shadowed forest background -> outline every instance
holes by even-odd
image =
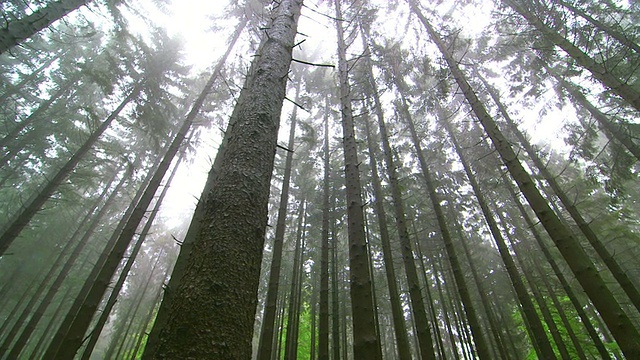
[[[241,1],[12,0],[0,2],[3,17],[0,32],[0,359],[431,359],[640,359],[640,4],[631,0],[432,0],[319,0]]]

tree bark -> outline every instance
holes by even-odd
[[[220,172],[206,201],[202,227],[195,241],[186,271],[174,295],[168,320],[161,331],[157,347],[152,359],[185,359],[189,358],[226,359],[249,359],[251,355],[251,343],[257,303],[257,294],[267,217],[267,207],[281,111],[302,0],[284,0],[274,6],[272,19],[253,64],[230,120],[231,128],[227,131],[228,145],[222,156]]]
[[[330,110],[329,97],[325,97],[324,126],[324,153],[323,196],[322,223],[320,253],[320,282],[319,305],[319,333],[318,360],[329,360],[329,263],[329,231],[330,213],[329,213],[330,161],[329,125],[328,125]]]
[[[62,0],[52,2],[41,8],[31,14],[9,22],[4,28],[0,29],[0,54],[19,44],[33,36],[40,31],[49,26],[69,13],[90,2],[89,0]]]
[[[280,276],[283,252],[283,247],[288,209],[289,192],[293,159],[293,154],[297,116],[297,108],[295,105],[290,118],[291,120],[287,151],[285,161],[283,179],[281,193],[272,251],[273,255],[269,274],[266,298],[258,351],[258,360],[270,360],[272,351],[272,341],[274,330],[278,290],[280,285]],[[296,85],[296,89],[295,102],[298,103],[301,83],[299,79]]]
[[[358,152],[351,103],[350,85],[348,78],[348,66],[346,58],[346,47],[342,22],[343,17],[339,0],[335,0],[337,33],[338,37],[339,81],[343,136],[347,209],[348,221],[350,288],[353,323],[353,350],[356,359],[363,359],[380,360],[381,349],[376,334],[375,310],[373,300],[372,282],[369,264],[370,260],[365,236],[363,206],[361,192],[361,184],[358,166]]]

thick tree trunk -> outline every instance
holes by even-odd
[[[52,2],[41,8],[31,14],[9,22],[4,28],[0,29],[0,54],[19,44],[28,39],[40,31],[49,26],[69,13],[90,2],[89,0],[62,0]]]
[[[143,360],[149,360],[156,348],[160,330],[164,325],[168,317],[168,313],[171,303],[173,290],[177,288],[186,268],[193,244],[197,233],[199,233],[202,224],[201,222],[204,215],[204,206],[205,200],[213,188],[213,184],[219,172],[222,156],[228,140],[225,132],[217,153],[212,167],[209,173],[201,195],[197,204],[189,227],[181,245],[179,254],[173,269],[159,308],[154,320],[154,324],[149,334],[142,357]],[[227,49],[214,68],[207,82],[197,98],[192,105],[187,117],[193,121],[198,114],[207,97],[210,93],[220,72],[236,43],[246,26],[247,22],[247,18],[242,18],[229,42]]]
[[[1,256],[29,222],[41,208],[44,204],[63,182],[73,171],[77,165],[86,155],[104,132],[117,117],[124,107],[138,95],[142,87],[139,83],[101,125],[95,130],[78,150],[74,154],[50,179],[40,190],[38,194],[27,204],[23,208],[20,214],[14,218],[0,237],[0,256]]]
[[[336,25],[338,38],[339,80],[344,152],[346,193],[348,222],[350,285],[351,302],[353,321],[353,350],[356,359],[365,359],[378,360],[381,353],[380,346],[377,340],[376,331],[375,310],[373,300],[372,281],[369,264],[370,260],[366,242],[360,176],[358,166],[358,152],[351,103],[350,85],[348,78],[348,66],[346,58],[346,45],[344,39],[343,20],[340,1],[335,0],[336,14]]]
[[[626,101],[637,110],[640,111],[640,93],[635,89],[615,76],[603,65],[597,62],[557,32],[542,22],[537,16],[514,0],[504,0],[506,4],[522,16],[537,30],[555,45],[561,48],[578,64],[586,69],[598,80],[616,94]]]
[[[274,332],[277,298],[279,287],[286,224],[293,157],[293,152],[297,119],[297,107],[294,106],[290,119],[291,119],[289,137],[287,146],[289,150],[286,154],[282,186],[279,206],[272,251],[273,255],[269,273],[268,284],[258,351],[258,360],[270,360],[272,351],[272,340]],[[301,83],[299,79],[296,85],[295,103],[299,102],[300,87]]]
[[[168,320],[161,331],[153,359],[185,359],[194,357],[212,359],[249,359],[251,355],[251,343],[257,303],[257,294],[267,217],[267,207],[281,111],[302,0],[283,0],[273,8],[273,17],[253,64],[230,121],[231,127],[227,132],[228,144],[221,161],[220,172],[205,205],[204,225],[196,238],[186,271],[174,295]]]
[[[560,251],[583,288],[596,307],[626,356],[630,358],[640,357],[640,335],[631,321],[611,292],[584,250],[568,229],[558,218],[544,198],[537,189],[533,180],[523,167],[507,139],[504,136],[475,93],[447,47],[416,6],[414,0],[410,0],[413,8],[441,52],[473,111],[479,120],[508,170],[516,182],[532,208]],[[637,104],[640,110],[640,97]]]

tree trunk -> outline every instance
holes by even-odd
[[[41,189],[37,195],[27,204],[23,208],[20,214],[14,218],[0,237],[0,256],[1,256],[29,222],[41,208],[42,206],[72,172],[78,164],[90,150],[99,138],[128,103],[134,99],[139,93],[142,87],[138,83],[131,92],[98,128],[89,137],[84,143],[75,153],[50,179]]]
[[[290,301],[288,313],[288,318],[285,345],[285,351],[284,360],[297,360],[298,336],[300,308],[301,304],[301,285],[302,259],[304,244],[304,236],[306,223],[305,219],[306,215],[305,210],[305,200],[301,199],[299,206],[300,210],[299,212],[298,227],[296,238],[293,260],[292,277],[289,297]]]
[[[512,185],[505,179],[502,180],[504,184],[517,207],[528,228],[530,229],[535,240],[560,283],[564,291],[574,307],[581,321],[599,353],[602,359],[612,360],[609,353],[602,342],[599,335],[593,326],[591,320],[585,312],[574,291],[565,277],[563,273],[535,227],[535,224],[526,211],[515,192]]]
[[[61,0],[49,3],[31,14],[15,20],[9,21],[5,27],[0,30],[0,54],[30,38],[40,31],[49,26],[69,13],[90,2],[89,0]]]
[[[51,269],[54,270],[66,255],[74,243],[75,245],[64,265],[60,270],[46,292],[40,303],[31,316],[20,336],[8,354],[9,358],[18,358],[30,337],[36,329],[38,323],[63,283],[68,277],[69,273],[80,255],[88,243],[95,230],[119,194],[126,181],[130,178],[133,168],[130,168],[123,176],[103,205],[101,209],[94,215],[92,210],[85,219],[86,222],[90,216],[93,215],[84,236],[79,240],[77,244],[73,240],[75,233],[62,250],[58,258]],[[51,271],[47,277],[42,281],[39,288],[31,297],[32,301],[40,298],[40,294],[45,290],[45,285],[54,273]],[[13,330],[0,347],[0,353],[6,353],[9,344],[11,340],[16,334]],[[17,323],[21,325],[30,313],[30,307],[26,307],[23,312]],[[99,198],[100,200],[104,196],[109,189],[109,184]]]
[[[523,167],[511,146],[478,98],[447,47],[415,5],[414,0],[410,0],[413,8],[441,52],[473,111],[481,123],[505,165],[541,222],[562,254],[566,261],[587,294],[591,299],[616,339],[620,347],[627,357],[634,358],[640,357],[640,335],[629,318],[611,292],[584,250],[570,232],[551,209],[536,187],[533,180]],[[640,97],[638,106],[640,110]]]
[[[640,46],[632,41],[623,34],[610,27],[610,26],[596,19],[590,15],[585,11],[566,1],[562,0],[557,0],[559,4],[560,4],[568,9],[573,13],[583,18],[625,46],[640,54]]]
[[[341,5],[339,0],[335,0],[336,14],[336,24],[338,39],[339,78],[344,151],[346,192],[348,223],[350,286],[353,322],[353,351],[356,359],[364,359],[379,360],[380,346],[376,334],[375,310],[373,303],[373,296],[371,274],[369,270],[369,255],[367,248],[364,226],[364,219],[360,177],[358,166],[358,152],[351,103],[350,85],[348,78],[348,66],[346,58],[346,47],[343,30]]]
[[[384,195],[378,172],[376,158],[374,140],[370,130],[368,115],[363,113],[364,123],[367,134],[367,142],[369,150],[369,162],[371,170],[371,180],[374,196],[375,213],[378,219],[379,231],[386,277],[389,291],[389,298],[391,306],[394,331],[397,348],[397,353],[398,359],[410,359],[411,355],[405,323],[404,314],[400,300],[400,292],[396,283],[397,279],[392,252],[390,237],[387,222],[387,216],[383,201]]]
[[[146,222],[137,240],[134,244],[127,257],[127,260],[121,270],[117,281],[112,287],[111,292],[94,327],[91,332],[86,346],[83,351],[82,360],[88,360],[92,352],[109,317],[111,311],[117,300],[121,290],[124,285],[126,280],[140,250],[147,237],[164,199],[171,185],[173,179],[185,155],[184,151],[176,162],[170,175],[164,185],[162,190],[156,200],[154,207],[148,215]]]
[[[258,351],[258,360],[270,360],[272,349],[271,347],[274,330],[277,300],[278,293],[283,252],[283,247],[286,225],[290,184],[293,158],[293,154],[297,116],[297,107],[294,106],[290,119],[291,119],[289,136],[286,155],[281,193],[272,251],[273,255],[269,274],[266,298]],[[300,90],[301,81],[299,79],[296,84],[296,93],[294,102],[298,103]]]
[[[564,191],[556,179],[551,173],[533,147],[511,118],[507,110],[500,100],[494,89],[481,77],[480,77],[499,109],[501,113],[514,133],[541,174],[548,183],[578,226],[588,241],[595,250],[629,298],[636,309],[640,311],[640,292],[635,286],[627,274],[620,266],[613,256],[591,228],[589,224],[574,204],[574,203]]]
[[[124,227],[131,216],[144,192],[145,188],[144,184],[147,184],[152,177],[160,163],[159,157],[156,162],[152,165],[130,203],[127,209],[116,226],[111,236],[104,246],[89,275],[86,277],[82,287],[76,296],[74,302],[68,310],[64,318],[59,325],[45,353],[44,358],[51,359],[57,353],[62,342],[79,309],[90,291],[102,267],[105,262]]]
[[[202,219],[204,215],[204,206],[205,200],[212,189],[213,185],[220,169],[221,155],[226,147],[228,140],[225,132],[217,153],[212,167],[208,174],[206,182],[197,204],[191,221],[189,227],[180,247],[180,251],[174,266],[155,319],[154,324],[149,334],[142,357],[143,360],[149,360],[156,348],[160,330],[166,322],[172,299],[172,291],[177,288],[186,268],[188,260],[196,235],[200,231]],[[237,41],[244,30],[248,21],[246,18],[242,18],[229,42],[227,49],[214,68],[209,79],[192,105],[187,117],[192,122],[198,114],[204,102],[211,91],[221,70]]]
[[[456,134],[453,130],[453,126],[446,120],[442,122],[450,136],[450,139],[454,146],[470,183],[482,212],[497,246],[499,252],[515,291],[517,297],[526,318],[526,324],[528,324],[528,331],[532,341],[538,346],[534,347],[540,351],[539,356],[545,359],[555,359],[555,355],[547,337],[544,329],[519,273],[500,229],[488,206],[488,203],[478,183],[474,172],[465,156],[463,155],[461,147],[456,138]]]
[[[546,25],[534,14],[524,7],[520,5],[514,0],[504,0],[505,3],[522,16],[537,30],[555,45],[561,48],[574,60],[581,66],[588,70],[594,77],[616,94],[626,101],[637,110],[640,111],[640,93],[631,86],[623,82],[618,78],[609,72],[605,66],[597,62],[561,35]]]
[[[320,268],[320,288],[319,311],[319,335],[318,360],[329,360],[329,263],[329,210],[330,157],[329,128],[328,124],[330,111],[329,97],[325,96],[324,126],[324,153],[323,198],[322,218]]]
[[[228,145],[222,156],[220,172],[205,205],[204,225],[195,240],[187,268],[172,300],[169,317],[160,335],[153,359],[184,359],[192,357],[213,359],[248,359],[252,355],[251,343],[257,303],[257,294],[267,217],[267,207],[281,111],[302,0],[283,0],[273,8],[273,18],[260,47],[230,120],[231,128],[227,131]],[[214,332],[211,324],[215,324]]]

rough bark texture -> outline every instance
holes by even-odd
[[[264,241],[264,233],[267,223],[267,207],[281,111],[302,0],[283,0],[274,7],[272,21],[266,33],[233,113],[228,132],[228,145],[222,157],[220,172],[211,192],[206,200],[202,228],[196,239],[184,276],[174,296],[168,320],[161,334],[153,359],[250,359],[252,350],[251,343],[256,310],[258,285]]]
[[[286,155],[281,193],[272,252],[273,254],[269,276],[268,285],[258,351],[258,360],[270,360],[272,353],[272,341],[275,329],[275,320],[277,308],[277,300],[280,281],[280,276],[283,252],[283,246],[285,233],[291,175],[293,159],[293,152],[297,119],[297,107],[294,107],[291,116],[291,120],[288,145],[289,150]],[[296,92],[295,101],[297,104],[300,90],[300,81],[296,85]]]
[[[400,292],[397,283],[397,279],[393,257],[390,238],[387,221],[387,216],[383,201],[384,197],[380,178],[378,172],[375,154],[375,147],[370,130],[368,115],[363,115],[367,133],[367,142],[369,150],[369,161],[371,169],[371,180],[374,196],[374,203],[379,226],[379,233],[385,269],[385,273],[389,292],[389,298],[391,306],[393,325],[397,348],[397,354],[399,359],[410,359],[411,355],[400,296]]]
[[[348,226],[350,281],[350,290],[352,305],[353,327],[353,349],[356,359],[363,359],[378,360],[381,353],[376,334],[375,311],[373,304],[373,296],[371,276],[369,264],[370,260],[365,236],[363,206],[361,195],[361,186],[357,155],[358,153],[351,103],[350,87],[348,77],[348,66],[346,58],[346,49],[342,20],[336,20],[338,39],[339,76],[345,167],[345,174]],[[342,19],[340,1],[336,0],[336,19]]]
[[[41,30],[49,26],[69,13],[90,2],[90,0],[62,0],[49,3],[44,7],[25,17],[9,22],[6,27],[0,29],[0,54],[21,43],[25,40],[31,37]]]
[[[170,279],[167,285],[167,291],[165,291],[152,328],[149,334],[142,356],[144,360],[150,359],[155,349],[157,343],[160,330],[166,322],[172,298],[173,289],[177,288],[188,263],[188,257],[191,251],[196,235],[200,230],[202,218],[204,214],[204,206],[205,200],[212,188],[219,171],[221,160],[221,156],[227,144],[228,140],[225,132],[211,169],[208,174],[207,179],[200,198],[197,204],[190,224],[181,246],[179,255],[173,268]],[[216,81],[221,70],[232,50],[247,24],[247,19],[243,18],[238,25],[235,32],[230,41],[226,51],[220,59],[212,72],[210,77],[192,106],[190,111],[187,116],[187,121],[193,121],[199,113],[202,106],[207,96],[211,91]]]
[[[640,335],[631,321],[611,292],[587,254],[569,230],[559,219],[536,187],[534,181],[521,164],[515,152],[477,96],[446,46],[418,9],[413,0],[411,0],[416,13],[443,55],[452,73],[473,111],[479,120],[500,156],[504,164],[530,205],[556,245],[588,296],[592,301],[625,355],[630,358],[640,358]]]

